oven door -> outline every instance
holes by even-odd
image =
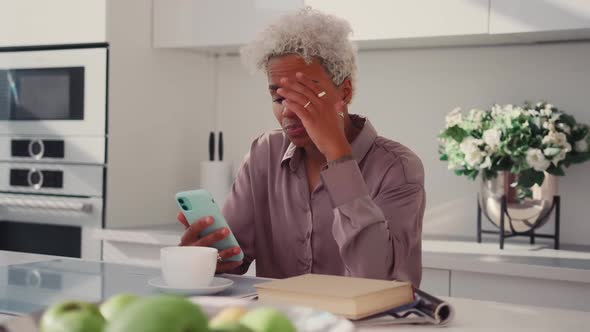
[[[67,135],[104,136],[106,121],[107,52],[106,48],[91,48],[87,49],[74,49],[10,52],[0,53],[0,134],[36,135],[59,136]]]
[[[103,198],[91,197],[69,197],[44,195],[0,193],[0,250],[4,250],[73,257],[100,258],[100,243],[89,238],[87,230],[101,228],[103,218]]]
[[[26,195],[20,194],[0,193],[0,221],[29,224],[46,224],[66,226],[73,226],[102,228],[103,202],[102,198],[92,197],[67,197],[40,195]]]

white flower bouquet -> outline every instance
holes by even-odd
[[[474,179],[481,173],[485,178],[493,178],[502,170],[518,175],[517,183],[511,184],[518,189],[519,199],[531,196],[531,187],[536,184],[542,185],[546,173],[560,176],[565,175],[563,168],[576,163],[581,163],[590,159],[589,147],[590,143],[589,126],[575,122],[575,118],[547,103],[542,102],[532,105],[527,103],[523,106],[505,105],[506,106],[494,105],[491,110],[472,109],[468,113],[464,113],[457,107],[446,116],[446,127],[439,136],[440,145],[439,150],[441,160],[448,161],[448,168],[456,173]]]

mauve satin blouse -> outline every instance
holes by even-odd
[[[244,264],[234,273],[244,273],[252,261],[256,259],[256,272],[259,277],[284,278],[309,273],[340,275],[381,279],[410,281],[418,287],[421,279],[421,238],[422,222],[425,206],[424,171],[420,159],[410,150],[401,144],[379,136],[368,120],[359,116],[353,116],[354,124],[363,129],[351,144],[354,159],[335,164],[322,171],[320,184],[310,194],[301,151],[293,146],[281,130],[272,131],[261,136],[253,142],[223,207],[223,212],[245,255]]]

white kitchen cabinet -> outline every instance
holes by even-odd
[[[282,14],[302,7],[302,0],[184,0],[153,0],[153,21],[154,27],[153,42],[155,47],[179,47],[211,49],[229,49],[233,50],[251,40],[257,33]]]
[[[329,0],[305,0],[305,4],[315,9],[341,17],[349,21],[354,31],[353,39],[359,41],[393,40],[398,39],[488,34],[489,0],[417,0],[407,1],[373,0],[356,1],[352,0],[339,1]]]
[[[558,31],[565,30],[590,29],[590,1],[586,0],[521,0],[517,1],[511,0],[491,0],[490,11],[490,34],[503,34]]]
[[[488,35],[489,0],[406,0],[402,1],[376,0],[355,1],[351,0],[285,0],[281,1],[265,0],[154,0],[154,46],[166,48],[184,48],[203,49],[215,51],[236,51],[238,47],[253,39],[257,33],[284,13],[308,6],[347,19],[353,27],[354,31],[353,39],[360,42],[361,47],[396,45],[401,40],[424,38]]]
[[[481,300],[549,307],[590,311],[590,288],[587,283],[539,279],[525,277],[507,276],[495,274],[460,271],[452,271],[451,286],[451,296]]]
[[[423,268],[422,273],[422,278],[420,286],[420,289],[437,296],[450,296],[450,285],[451,271],[449,270],[428,268]]]
[[[40,45],[72,44],[106,42],[106,0],[53,0],[49,1],[29,0],[0,0],[0,47]]]
[[[465,45],[485,45],[580,39],[590,38],[590,0],[444,0],[362,0],[287,0],[281,1],[261,0],[154,0],[154,24],[153,43],[156,48],[186,48],[216,52],[236,52],[240,46],[255,38],[256,33],[284,13],[308,6],[343,18],[350,22],[354,32],[352,37],[362,49]]]

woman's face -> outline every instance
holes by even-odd
[[[296,80],[296,73],[301,72],[321,86],[329,85],[339,93],[341,93],[339,88],[335,86],[328,74],[316,59],[309,64],[307,64],[304,59],[296,55],[284,55],[286,56],[275,57],[270,60],[267,65],[267,75],[269,86],[269,90],[273,104],[273,112],[277,120],[292,143],[298,147],[302,147],[313,144],[299,118],[291,111],[287,109],[281,104],[284,98],[277,94],[276,90],[281,87],[280,79],[284,77],[292,80]]]

